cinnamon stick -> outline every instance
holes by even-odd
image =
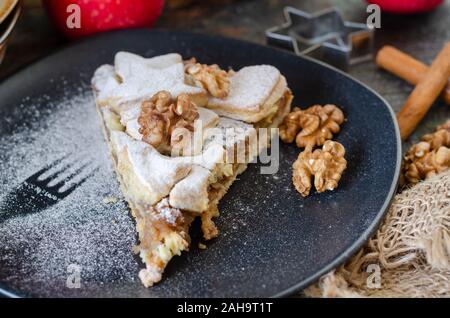
[[[377,65],[384,69],[405,80],[415,86],[425,75],[428,70],[428,66],[409,55],[391,46],[387,45],[380,49],[376,57],[375,61]],[[450,78],[449,78],[446,86],[442,92],[440,97],[448,104],[450,104]]]
[[[450,76],[450,42],[448,42],[435,59],[425,75],[420,80],[397,115],[398,125],[399,123],[401,137],[404,140],[410,135],[427,112],[447,83]]]

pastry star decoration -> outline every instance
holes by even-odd
[[[148,65],[144,59],[129,58],[126,54],[121,58],[117,58],[115,62],[115,72],[120,77],[120,81],[112,91],[112,96],[120,96],[120,100],[134,100],[138,99],[149,98],[158,92],[164,90],[170,92],[172,96],[177,96],[182,93],[193,94],[204,93],[203,89],[185,84],[184,66],[182,62],[176,63],[162,68],[158,68]]]

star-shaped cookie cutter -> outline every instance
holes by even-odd
[[[347,69],[348,66],[372,59],[373,55],[374,30],[368,27],[366,24],[344,21],[340,12],[335,8],[330,8],[311,14],[293,7],[284,7],[284,14],[286,21],[283,25],[271,28],[266,31],[267,44],[276,46],[294,51],[298,55],[306,55],[318,59],[342,69]]]

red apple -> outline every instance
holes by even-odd
[[[164,5],[164,0],[44,0],[45,6],[50,16],[60,31],[66,36],[71,39],[81,38],[98,32],[116,29],[143,27],[150,27],[154,24],[161,13]],[[79,13],[79,20],[75,15]]]
[[[431,10],[435,8],[443,2],[443,0],[366,0],[370,3],[380,5],[381,10],[392,13],[410,14],[423,12]]]

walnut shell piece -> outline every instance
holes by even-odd
[[[286,116],[280,128],[280,137],[284,142],[289,143],[293,142],[295,140],[298,147],[303,148],[312,148],[323,145],[326,141],[332,139],[334,134],[338,133],[340,130],[340,126],[344,121],[344,114],[337,106],[330,104],[324,105],[326,106],[316,105],[312,106],[305,110],[294,108],[293,112]]]
[[[187,144],[185,135],[180,138],[180,130],[189,132],[193,132],[194,128],[194,122],[199,116],[197,108],[190,100],[188,94],[181,94],[174,100],[168,91],[160,91],[141,104],[141,112],[138,121],[140,127],[139,131],[143,136],[142,140],[146,142],[162,153],[167,153],[171,151],[173,147],[180,148],[179,143]],[[175,132],[176,136],[173,136]]]
[[[318,193],[328,190],[333,190],[337,187],[343,172],[347,166],[347,162],[345,158],[345,149],[342,144],[334,141],[326,141],[321,149],[316,149],[313,153],[310,148],[308,148],[299,154],[298,159],[294,162],[293,169],[293,183],[298,192],[304,197],[308,196],[312,187],[311,179],[314,175],[314,185]]]
[[[407,152],[404,157],[402,168],[402,174],[400,180],[401,185],[414,184],[422,180],[429,178],[450,168],[450,121],[446,121],[448,122],[436,128],[438,129],[433,133],[424,135],[419,143],[413,145]]]
[[[196,59],[193,58],[185,63],[185,70],[186,74],[190,77],[193,82],[193,84],[206,90],[213,96],[219,98],[224,98],[229,95],[230,85],[230,81],[228,73],[215,64],[209,65],[197,63]]]

